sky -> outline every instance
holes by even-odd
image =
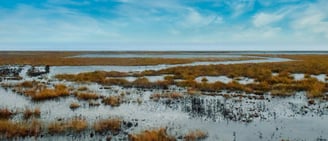
[[[328,4],[328,0],[0,0],[0,50],[328,50]]]

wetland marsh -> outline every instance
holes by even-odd
[[[1,52],[0,69],[0,140],[129,140],[133,141],[146,140],[185,140],[189,141],[200,140],[214,141],[229,140],[328,140],[328,135],[328,54],[311,52],[276,52],[272,53],[252,52],[243,53],[239,52]]]

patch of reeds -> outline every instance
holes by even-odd
[[[50,123],[47,128],[48,128],[48,133],[53,134],[60,134],[71,131],[76,132],[80,132],[88,128],[88,123],[85,119],[79,118],[75,118],[71,119],[62,121],[55,121]]]
[[[15,112],[11,110],[10,110],[7,108],[1,108],[0,111],[0,119],[10,119],[14,114],[15,116]]]
[[[76,90],[81,91],[87,91],[88,89],[88,87],[84,86],[80,87]]]
[[[84,93],[78,93],[75,95],[78,99],[83,100],[95,100],[101,97],[97,94],[95,93],[86,93],[82,92]]]
[[[207,133],[203,131],[198,129],[198,130],[191,131],[185,135],[184,136],[184,140],[187,141],[196,141],[204,139],[208,137],[208,133]]]
[[[31,96],[32,100],[36,100],[37,101],[51,99],[64,96],[68,96],[70,94],[68,88],[63,84],[58,84],[54,86],[56,88],[52,89],[47,88],[39,90],[34,90],[34,94],[33,95],[33,90],[31,91],[29,95]]]
[[[120,131],[121,129],[122,120],[118,118],[114,118],[110,119],[103,119],[95,122],[93,126],[94,130],[97,132],[105,132],[109,131],[113,133],[116,133]]]
[[[39,118],[41,116],[41,112],[40,108],[36,108],[32,109],[26,108],[23,112],[23,118],[25,119],[29,119],[33,117],[35,118]]]
[[[0,120],[0,140],[2,136],[6,138],[14,138],[18,137],[37,136],[41,133],[41,129],[42,127],[40,122],[36,120],[20,122],[16,122],[8,120]]]
[[[70,107],[70,109],[74,110],[80,107],[80,104],[76,102],[72,102],[74,103],[71,103],[69,107]]]
[[[150,99],[157,101],[162,98],[165,99],[169,99],[174,100],[183,98],[183,94],[177,92],[174,92],[170,93],[162,93],[164,94],[155,93],[150,96]]]
[[[115,107],[120,105],[123,100],[122,96],[111,96],[107,97],[103,99],[102,98],[102,103],[106,104],[104,105],[109,105]]]
[[[161,129],[147,130],[142,132],[138,134],[129,134],[129,141],[176,141],[175,137],[168,135],[166,129],[164,128],[159,128]]]

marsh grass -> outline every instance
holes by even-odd
[[[84,86],[80,87],[76,90],[81,91],[88,91],[89,90],[88,87]]]
[[[29,119],[33,117],[35,118],[39,118],[41,116],[41,112],[40,108],[36,108],[32,109],[26,108],[23,113],[23,118],[25,119]]]
[[[102,119],[98,121],[96,121],[93,125],[94,130],[97,132],[105,132],[109,131],[113,133],[116,133],[122,130],[121,129],[122,120],[118,118],[113,118],[111,119]]]
[[[40,90],[38,93],[37,91],[35,95],[31,95],[32,99],[37,101],[51,99],[64,96],[68,96],[69,94],[69,92],[67,88],[64,84],[57,84],[54,89],[48,89],[48,88]]]
[[[184,140],[187,141],[196,141],[200,140],[205,139],[208,137],[208,133],[207,133],[203,131],[198,129],[198,130],[191,131],[184,136]]]
[[[72,102],[74,103],[71,103],[69,107],[70,107],[70,109],[74,110],[80,107],[80,104],[76,102]]]
[[[197,61],[222,61],[245,60],[250,60],[255,58],[251,57],[227,58],[89,58],[71,57],[83,54],[90,53],[90,52],[45,52],[36,51],[32,52],[0,52],[0,65],[12,64],[25,65],[30,65],[35,66],[39,65],[62,66],[70,66],[103,65],[129,66],[147,65],[170,64],[180,64],[191,63]],[[164,52],[158,52],[161,53],[166,53]]]
[[[176,141],[175,137],[168,135],[166,129],[164,128],[158,128],[160,129],[148,130],[144,131],[138,134],[129,134],[129,141]]]
[[[75,95],[78,99],[83,100],[95,100],[101,97],[99,95],[95,93],[90,93],[84,92],[82,93],[78,93]]]
[[[121,96],[110,96],[102,99],[102,103],[106,104],[104,105],[109,105],[113,107],[119,106],[123,101],[123,97]]]
[[[85,119],[79,118],[75,118],[71,119],[62,121],[55,121],[50,123],[47,128],[48,128],[48,133],[53,134],[60,134],[68,132],[75,132],[77,133],[83,131],[88,128],[88,123]]]
[[[180,99],[184,97],[183,94],[177,92],[174,92],[170,93],[162,93],[164,94],[155,93],[150,96],[150,100],[151,99],[155,101],[157,101],[161,99],[168,99],[173,100]]]
[[[7,108],[1,108],[0,111],[0,120],[3,119],[9,119],[14,115],[16,114],[14,111],[10,110]]]
[[[29,136],[39,136],[40,132],[41,134],[42,126],[40,122],[36,120],[20,122],[16,122],[8,120],[0,120],[0,140],[2,135],[6,138],[24,137]]]

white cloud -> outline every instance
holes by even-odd
[[[193,27],[197,27],[208,26],[210,24],[219,24],[223,23],[223,18],[217,15],[213,14],[208,14],[206,15],[202,14],[195,10],[189,8],[185,16],[180,17],[183,18],[181,22],[180,23],[182,26],[188,28]]]
[[[232,16],[235,17],[237,17],[245,13],[246,12],[251,11],[253,9],[255,2],[255,0],[226,0],[228,1],[223,1],[228,5],[229,5],[232,10],[233,14]]]
[[[25,5],[21,5],[16,8],[18,9],[10,10],[5,10],[1,11],[0,17],[0,36],[1,34],[0,42],[76,42],[74,41],[83,42],[94,42],[99,41],[110,40],[118,38],[119,34],[115,30],[115,28],[107,26],[111,21],[97,20],[85,15],[63,8],[44,9],[40,9],[33,7]]]
[[[256,14],[253,18],[253,22],[254,26],[258,27],[263,26],[269,25],[276,22],[281,20],[284,16],[283,14],[274,14],[264,13],[263,12]]]
[[[291,26],[295,31],[298,36],[302,36],[305,38],[322,38],[322,37],[327,40],[328,38],[328,20],[327,22],[328,16],[328,9],[327,11],[326,7],[328,4],[328,2],[323,0],[318,3],[309,5],[306,9],[302,10],[305,11],[301,13],[294,17],[294,18],[291,23]]]

